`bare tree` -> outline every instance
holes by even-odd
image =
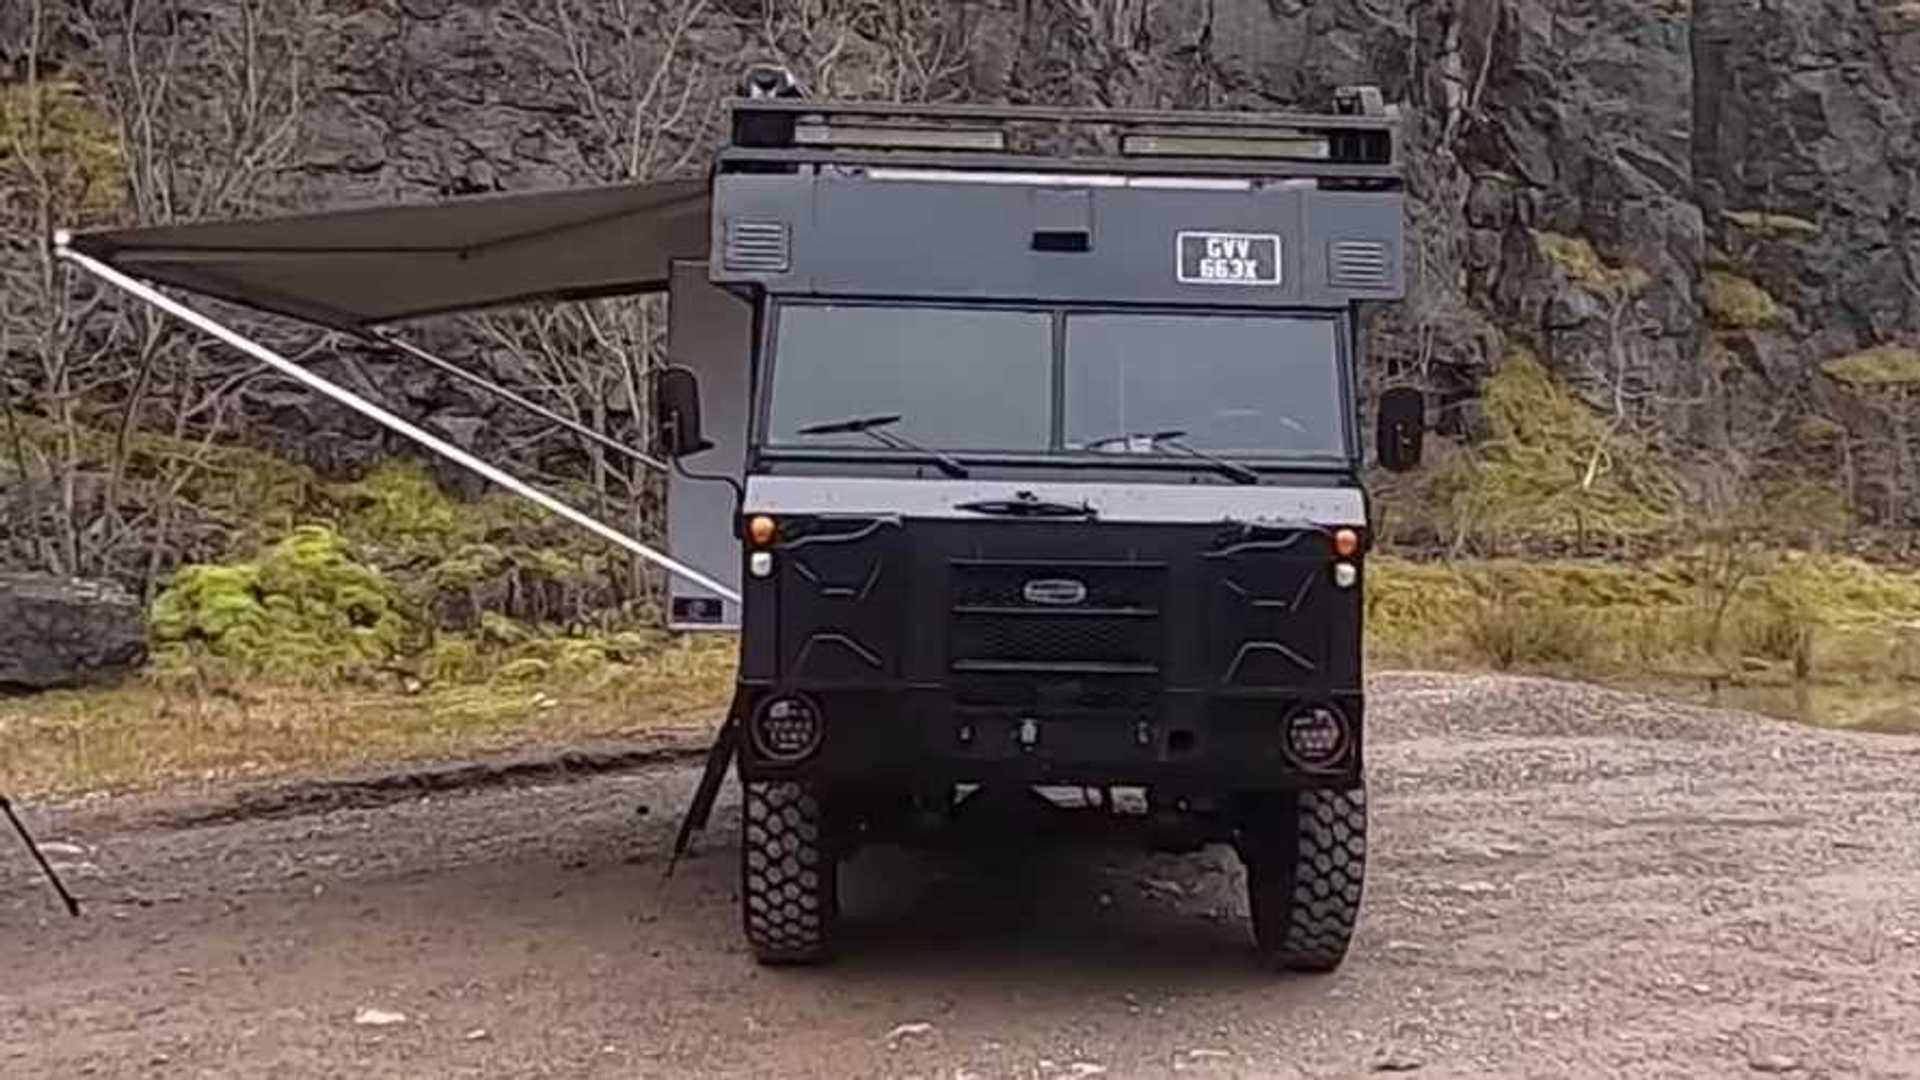
[[[968,76],[977,39],[977,3],[967,0],[779,0],[762,4],[756,16],[738,20],[737,27],[747,35],[753,56],[788,68],[813,95],[899,101],[938,102],[958,99],[969,95]]]
[[[689,175],[704,159],[720,129],[720,77],[698,39],[715,31],[710,0],[533,0],[499,15],[500,42],[510,49],[542,58],[559,75],[565,96],[586,128],[580,151],[587,180],[610,183]],[[649,383],[664,347],[664,306],[654,298],[621,298],[507,313],[489,313],[462,320],[498,368],[512,370],[521,389],[566,418],[605,436],[639,446],[650,441]],[[657,528],[658,478],[594,442],[555,428],[533,429],[528,444],[509,449],[525,461],[539,445],[566,444],[583,467],[571,476],[551,474],[547,479],[582,482],[596,512],[643,536]],[[630,598],[651,593],[653,575],[642,561],[627,559],[619,592]]]
[[[530,0],[500,14],[496,25],[505,48],[536,57],[559,74],[564,95],[585,127],[580,149],[586,179],[601,182],[642,181],[695,174],[721,137],[722,105],[749,58],[786,65],[811,92],[897,100],[951,98],[963,93],[973,25],[962,6],[939,0],[797,0],[766,4],[746,15],[709,0]],[[556,413],[610,438],[643,445],[651,440],[649,378],[661,366],[665,333],[664,307],[656,300],[631,297],[464,319],[496,368],[513,371],[520,387]],[[536,448],[568,448],[559,460],[579,463],[547,479],[580,482],[596,510],[642,536],[658,530],[659,479],[593,442],[554,428],[533,430],[516,452],[537,458]],[[638,560],[625,560],[624,594],[631,599],[652,594],[654,573]]]
[[[1911,518],[1919,479],[1916,475],[1916,427],[1920,427],[1920,349],[1887,344],[1826,362],[1821,370],[1877,413],[1889,436],[1880,455],[1884,473],[1882,525],[1901,529]]]
[[[8,51],[24,58],[25,79],[6,87],[8,148],[0,174],[6,241],[0,251],[0,359],[11,467],[19,476],[4,529],[10,558],[64,573],[111,575],[145,586],[181,554],[170,540],[183,512],[178,495],[203,462],[234,390],[251,375],[251,366],[194,345],[153,312],[106,304],[104,294],[66,272],[46,243],[53,229],[125,222],[161,222],[248,209],[293,150],[306,92],[313,0],[248,0],[216,10],[157,0],[88,5],[33,0]],[[154,426],[195,451],[139,454],[139,430]]]

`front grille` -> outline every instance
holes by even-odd
[[[1152,662],[1160,624],[1154,619],[1134,617],[1077,617],[1066,615],[1025,613],[1000,615],[960,615],[953,628],[953,650],[956,656],[978,661],[1074,661],[1128,663]]]
[[[1165,641],[1160,617],[1165,587],[1165,567],[1160,564],[1069,562],[1039,563],[962,560],[951,565],[952,603],[949,649],[953,670],[965,673],[1041,674],[1069,672],[1085,675],[1150,675],[1160,670]],[[1075,600],[1063,603],[1062,591]]]

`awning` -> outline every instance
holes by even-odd
[[[610,186],[469,197],[431,204],[388,205],[296,215],[75,234],[68,241],[72,248],[139,278],[349,331],[430,315],[542,301],[571,300],[664,290],[672,260],[706,257],[709,241],[709,193],[705,180],[672,180]]]

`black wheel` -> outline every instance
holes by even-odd
[[[743,918],[746,936],[757,960],[765,964],[815,963],[827,958],[837,911],[837,864],[827,844],[820,799],[809,787],[795,782],[750,781],[744,784],[741,857]]]
[[[1244,828],[1240,854],[1247,867],[1249,901],[1255,938],[1263,963],[1279,971],[1330,972],[1344,960],[1361,907],[1367,846],[1367,811],[1365,787],[1351,789],[1306,791],[1277,799]]]

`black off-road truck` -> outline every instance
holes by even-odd
[[[1402,194],[1395,115],[1371,88],[1352,89],[1325,115],[1212,114],[822,103],[775,94],[734,104],[731,142],[714,167],[710,260],[677,271],[672,370],[658,393],[667,454],[688,464],[672,495],[675,551],[701,548],[692,467],[737,477],[728,526],[739,543],[740,606],[682,587],[672,599],[677,626],[739,625],[738,699],[687,827],[703,825],[730,756],[745,788],[740,867],[746,937],[763,962],[815,961],[830,954],[837,914],[836,867],[861,842],[1026,837],[1041,829],[1132,828],[1159,850],[1231,842],[1246,863],[1257,947],[1275,968],[1326,971],[1342,962],[1360,908],[1367,844],[1361,644],[1369,516],[1362,467],[1360,305],[1403,295]],[[1379,460],[1409,468],[1419,455],[1421,398],[1389,391],[1376,403]]]

